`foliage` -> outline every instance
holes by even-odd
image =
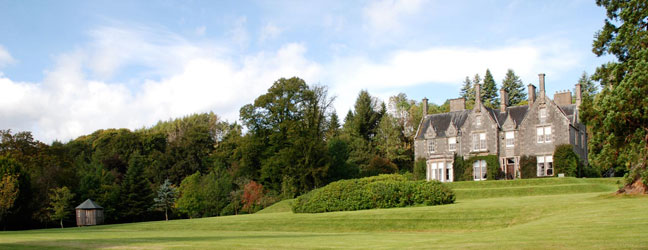
[[[516,75],[512,69],[508,69],[504,79],[502,81],[502,88],[507,92],[508,98],[508,104],[512,106],[520,104],[523,101],[527,99],[527,95],[523,84],[521,79]]]
[[[424,158],[418,158],[415,163],[414,168],[414,172],[413,172],[415,181],[416,180],[426,180],[427,168],[426,159]]]
[[[464,98],[467,100],[474,100],[475,92],[474,88],[473,87],[473,83],[467,75],[460,91],[460,97]]]
[[[556,145],[553,156],[553,167],[556,174],[563,173],[567,176],[572,177],[581,177],[580,171],[581,173],[580,164],[580,160],[578,156],[574,151],[572,145],[568,144],[564,144],[560,145]]]
[[[379,124],[374,142],[376,143],[376,147],[378,154],[387,159],[396,165],[397,169],[404,169],[411,170],[411,166],[413,162],[412,143],[408,139],[404,133],[404,129],[395,117],[387,113],[381,119]]]
[[[150,184],[143,174],[145,166],[144,159],[141,155],[134,155],[130,160],[128,169],[120,188],[120,201],[121,205],[119,209],[123,219],[130,221],[141,221],[153,203],[153,193],[151,189]]]
[[[260,209],[261,201],[264,197],[264,193],[263,186],[254,181],[250,181],[249,183],[245,185],[243,194],[242,199],[242,205],[243,205],[242,209],[249,213],[252,213]]]
[[[487,155],[485,156],[472,156],[467,159],[462,161],[456,159],[459,157],[455,157],[455,161],[453,165],[455,176],[456,181],[462,180],[466,180],[468,181],[473,180],[473,164],[475,161],[484,160],[486,161],[487,173],[487,180],[498,180],[504,178],[504,174],[501,170],[499,162],[497,155]],[[458,172],[462,170],[463,168],[463,172]]]
[[[536,178],[537,178],[537,158],[533,156],[523,155],[520,159],[520,166],[521,178],[525,179]]]
[[[198,172],[185,178],[181,183],[178,189],[179,193],[179,197],[176,201],[175,205],[179,212],[186,214],[191,218],[215,216],[220,215],[224,209],[230,202],[230,193],[232,189],[232,183],[231,178],[226,172],[215,170],[205,175]]]
[[[593,51],[597,56],[612,55],[616,57],[616,61],[599,66],[592,78],[600,82],[602,86],[602,90],[593,101],[593,107],[589,112],[581,112],[581,119],[586,120],[591,127],[592,131],[589,145],[591,162],[605,169],[614,168],[623,168],[629,171],[629,179],[633,183],[626,183],[628,188],[636,181],[640,181],[643,173],[647,171],[648,157],[648,101],[645,97],[648,92],[648,29],[648,7],[644,1],[636,0],[598,0],[597,5],[606,8],[607,16],[603,28],[596,33],[593,45]],[[648,185],[648,181],[643,181],[644,188]]]
[[[64,186],[64,187],[52,189],[49,195],[51,213],[50,218],[55,221],[59,220],[61,228],[63,228],[63,220],[71,215],[73,211],[71,202],[74,196],[68,188]]]
[[[23,166],[11,157],[0,155],[0,175],[2,178],[2,186],[0,190],[0,221],[5,227],[13,221],[20,218],[16,217],[22,215],[27,211],[27,207],[29,200],[30,190],[28,174],[23,171]]]
[[[168,221],[168,210],[172,209],[175,202],[178,194],[177,190],[171,183],[168,178],[162,183],[157,190],[157,197],[154,198],[154,204],[153,208],[160,209],[164,210],[165,214],[165,220]]]
[[[484,77],[482,90],[481,95],[482,101],[485,106],[492,108],[498,108],[500,101],[498,97],[498,90],[494,79],[489,69],[487,69]]]
[[[436,205],[454,203],[454,192],[438,181],[408,181],[403,177],[399,175],[380,175],[382,176],[357,179],[345,180],[334,182],[322,188],[316,189],[308,193],[297,198],[293,204],[293,212],[300,213],[316,213],[336,211],[347,211],[378,208],[403,207],[422,204],[427,205]]]
[[[4,174],[0,182],[0,223],[2,220],[14,206],[14,205],[19,194],[19,187],[18,178],[14,175]]]
[[[348,161],[349,157],[349,143],[344,139],[339,137],[335,137],[327,142],[328,146],[328,153],[330,157],[330,163],[328,171],[328,182],[338,181],[337,180],[354,178],[358,177],[359,173],[358,167]]]

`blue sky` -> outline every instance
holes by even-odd
[[[341,116],[347,113],[361,88],[384,100],[400,92],[415,100],[426,97],[436,104],[457,96],[464,78],[490,69],[499,85],[508,67],[514,70],[525,82],[537,85],[537,73],[547,73],[547,94],[572,88],[583,71],[593,73],[596,67],[612,58],[598,58],[590,51],[594,34],[603,24],[605,12],[591,1],[433,1],[417,0],[333,1],[0,1],[0,129],[31,130],[37,139],[47,142],[57,139],[65,141],[101,128],[125,127],[133,129],[151,125],[158,121],[194,113],[212,111],[229,121],[237,121],[239,108],[265,92],[277,78],[297,76],[310,83],[328,86],[330,95],[335,96],[335,108]]]

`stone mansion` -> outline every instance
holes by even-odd
[[[559,92],[555,94],[553,100],[545,95],[545,74],[539,74],[539,91],[532,84],[528,84],[528,105],[518,106],[507,106],[507,94],[502,88],[500,92],[501,102],[499,109],[492,109],[484,106],[479,98],[475,98],[474,109],[466,110],[464,97],[450,100],[450,112],[446,113],[427,115],[427,99],[423,99],[423,110],[424,116],[420,122],[415,139],[415,159],[425,158],[427,163],[427,180],[438,180],[444,182],[454,181],[453,164],[455,154],[466,159],[472,156],[497,155],[500,161],[500,166],[507,179],[520,178],[520,157],[524,155],[537,157],[537,176],[554,176],[553,157],[555,146],[563,144],[571,144],[575,152],[583,161],[587,162],[587,140],[586,127],[578,120],[578,108],[581,103],[581,87],[577,83],[575,87],[575,104],[572,104],[572,95],[570,91]],[[480,160],[469,164],[473,164],[473,180],[486,180],[486,161]],[[480,97],[480,86],[475,84],[475,96]]]

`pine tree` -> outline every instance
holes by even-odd
[[[498,90],[494,79],[489,69],[487,69],[486,72],[483,82],[482,95],[482,100],[484,104],[488,107],[492,108],[496,108],[499,104]]]
[[[150,187],[150,185],[144,174],[144,157],[143,157],[137,153],[130,158],[129,167],[123,180],[120,189],[120,194],[121,204],[120,209],[122,214],[122,218],[131,221],[141,220],[143,216],[151,206],[153,202],[153,193]]]
[[[516,75],[512,69],[508,69],[505,77],[502,82],[502,88],[507,92],[508,96],[508,104],[512,106],[518,104],[527,98],[527,94],[525,93],[523,84],[520,78]]]
[[[587,96],[588,97],[593,97],[597,92],[598,94],[598,87],[587,73],[584,71],[578,81],[578,82],[581,86],[581,93],[583,97]]]
[[[461,89],[460,93],[460,97],[462,97],[466,99],[467,100],[473,100],[475,95],[472,82],[468,76],[466,76],[463,87]]]
[[[330,117],[329,125],[327,131],[327,139],[330,139],[339,135],[339,133],[340,125],[338,116],[336,112],[333,112]]]
[[[175,187],[171,183],[167,178],[162,185],[161,184],[157,191],[157,197],[153,199],[155,203],[153,208],[160,209],[164,209],[165,215],[165,220],[168,221],[168,210],[173,207],[177,196],[177,191]]]

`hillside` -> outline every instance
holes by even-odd
[[[417,207],[314,214],[296,214],[284,212],[288,202],[280,203],[259,214],[208,218],[98,226],[81,228],[51,229],[0,233],[0,248],[242,248],[328,248],[333,247],[378,248],[431,247],[454,248],[641,248],[648,245],[648,213],[648,197],[614,196],[608,195],[618,188],[617,179],[552,179],[511,181],[467,182],[450,184],[459,192],[456,204],[426,207]],[[467,193],[482,190],[481,198]],[[536,190],[542,190],[550,195],[542,195]],[[566,190],[570,192],[563,194],[555,194]],[[526,191],[533,195],[523,195]]]

